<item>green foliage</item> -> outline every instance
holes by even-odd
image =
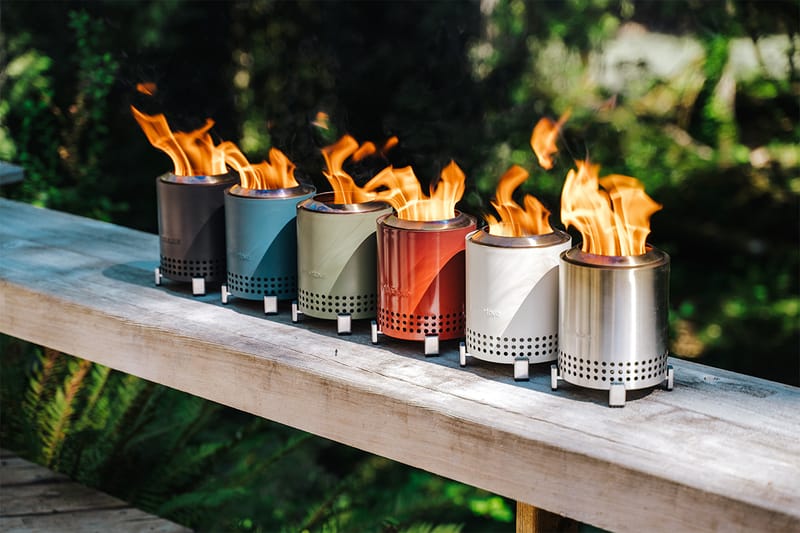
[[[486,212],[498,178],[513,163],[532,173],[520,191],[540,196],[558,226],[560,188],[575,159],[591,158],[607,172],[637,176],[664,209],[654,216],[651,241],[671,254],[671,333],[673,354],[798,385],[800,332],[800,170],[797,39],[798,13],[794,2],[601,0],[465,2],[196,2],[173,0],[169,2],[15,3],[3,12],[0,45],[0,156],[26,167],[26,181],[1,191],[11,197],[155,231],[153,180],[169,163],[146,142],[127,110],[137,81],[155,81],[160,89],[149,103],[185,130],[208,116],[217,120],[216,136],[238,142],[253,161],[262,160],[271,145],[282,149],[320,190],[326,190],[319,148],[347,131],[363,141],[400,137],[387,160],[397,166],[412,165],[423,182],[431,181],[452,157],[469,176],[461,209],[478,215]],[[463,531],[502,529],[513,516],[509,501],[316,438],[93,365],[3,338],[0,435],[4,444],[144,507],[205,530],[280,531]],[[530,130],[541,116],[556,117],[570,108],[572,115],[561,134],[555,168],[540,169],[529,147]],[[694,51],[675,69],[662,68],[673,50]],[[379,169],[366,164],[355,169],[358,181],[369,178]],[[667,52],[649,55],[663,39],[673,44]],[[318,111],[331,117],[328,129],[318,127]]]
[[[508,522],[511,512],[507,502],[490,494],[317,438],[207,401],[47,349],[41,350],[9,337],[0,337],[0,356],[3,368],[22,369],[3,374],[0,390],[4,416],[0,420],[0,437],[5,445],[37,461],[119,497],[143,509],[202,530],[283,531],[340,531],[363,530],[420,531],[459,531],[459,526],[429,524],[460,523],[491,531],[495,520]]]
[[[26,170],[26,178],[14,197],[46,207],[71,211],[107,221],[113,212],[125,208],[124,204],[112,202],[104,191],[109,189],[102,164],[108,150],[108,98],[119,65],[109,52],[102,51],[107,47],[105,29],[102,22],[81,11],[69,11],[68,26],[72,31],[74,49],[68,58],[71,68],[68,81],[61,78],[51,57],[31,46],[32,36],[22,31],[9,41],[10,58],[2,77],[3,103],[0,107],[0,157],[20,164]],[[73,97],[66,101],[63,94],[56,94],[56,86],[63,90],[67,86]]]

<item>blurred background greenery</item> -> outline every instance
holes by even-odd
[[[412,165],[423,182],[434,178],[451,158],[466,171],[468,182],[462,210],[484,214],[500,174],[514,162],[532,172],[522,191],[536,195],[549,207],[558,226],[560,188],[574,160],[589,157],[607,172],[637,176],[664,209],[654,216],[650,241],[672,255],[670,327],[673,355],[800,386],[800,12],[795,1],[510,0],[386,2],[292,2],[98,1],[28,2],[4,0],[0,5],[0,158],[25,167],[26,181],[0,190],[3,196],[156,232],[154,178],[171,168],[167,157],[150,146],[129,113],[129,104],[166,113],[174,129],[192,129],[211,116],[217,140],[234,140],[253,161],[260,161],[274,145],[297,163],[300,175],[326,191],[319,149],[346,131],[362,141],[398,136],[401,144],[388,154],[392,165]],[[508,529],[513,507],[504,499],[71,358],[3,337],[0,436],[4,445],[149,509],[202,530],[427,531]],[[559,141],[560,153],[551,172],[538,168],[528,143],[533,124],[543,116],[555,117],[573,110]],[[133,90],[142,81],[156,82],[159,91],[147,100]],[[372,164],[351,169],[356,178],[365,180],[379,169]],[[331,117],[327,131],[314,124],[320,111]]]

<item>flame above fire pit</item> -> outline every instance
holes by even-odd
[[[374,199],[388,203],[396,209],[398,218],[402,220],[419,221],[435,221],[452,219],[456,216],[455,205],[461,198],[465,189],[465,175],[455,162],[451,161],[442,171],[438,183],[432,183],[430,189],[430,196],[425,196],[417,178],[410,166],[397,169],[390,166],[384,169],[365,185],[365,189],[375,192]]]
[[[215,145],[208,131],[213,127],[214,123],[213,119],[207,119],[204,126],[191,132],[172,132],[164,114],[150,115],[141,112],[133,106],[130,106],[131,112],[152,145],[167,154],[173,162],[175,175],[182,176],[221,175],[227,173],[226,158],[226,151],[235,146],[231,143],[225,141],[219,145]]]
[[[553,232],[548,220],[550,213],[541,203],[538,199],[531,195],[525,195],[524,200],[525,207],[523,208],[513,201],[512,196],[514,190],[528,178],[528,172],[515,164],[502,176],[495,193],[495,198],[491,203],[498,213],[499,219],[491,215],[486,215],[490,234],[499,236],[518,237],[532,235],[538,235]]]
[[[498,214],[497,218],[491,215],[485,217],[492,235],[511,237],[518,237],[547,234],[553,231],[548,220],[550,213],[536,197],[527,194],[523,199],[524,208],[517,204],[512,197],[514,190],[528,178],[529,173],[518,165],[512,165],[501,178],[496,189],[495,198],[490,202]],[[532,131],[531,146],[540,165],[547,170],[553,167],[552,155],[557,153],[556,140],[560,129],[570,115],[567,110],[556,123],[547,118],[540,119]]]
[[[266,190],[271,189],[287,189],[299,186],[294,174],[296,166],[291,162],[285,154],[276,148],[271,148],[269,152],[269,162],[263,161],[257,164],[250,164],[242,153],[234,145],[226,151],[226,163],[239,173],[242,187],[248,189]]]
[[[379,152],[373,142],[366,142],[360,145],[351,135],[345,135],[337,142],[322,149],[321,152],[328,168],[323,173],[330,183],[334,192],[334,203],[342,205],[360,203],[371,201],[375,199],[375,193],[358,186],[352,176],[343,169],[343,165],[348,158],[354,162],[359,161],[371,155],[379,153],[383,155],[398,143],[397,137],[389,138]]]
[[[616,174],[598,178],[599,165],[576,161],[577,170],[570,170],[564,184],[561,203],[561,218],[566,227],[575,226],[583,237],[582,251],[597,255],[612,256],[634,256],[646,254],[646,239],[650,232],[650,217],[663,207],[646,194],[643,184],[635,178]]]
[[[148,115],[131,106],[131,112],[152,145],[167,154],[173,162],[175,176],[209,176],[226,174],[229,166],[238,171],[242,188],[261,190],[299,187],[294,175],[295,166],[282,151],[275,148],[270,149],[269,160],[256,164],[251,164],[235,144],[228,141],[215,145],[208,131],[213,127],[214,121],[208,117],[204,126],[191,132],[173,132],[170,127],[164,114]],[[144,94],[152,95],[156,90],[155,83],[141,83],[136,86],[138,91]]]

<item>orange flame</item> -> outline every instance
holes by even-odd
[[[295,165],[278,149],[272,148],[269,153],[269,160],[255,165],[250,164],[235,144],[227,141],[215,146],[208,132],[214,124],[214,120],[208,119],[203,127],[188,133],[171,131],[164,114],[148,115],[131,106],[132,113],[152,145],[166,153],[172,160],[175,168],[174,173],[179,176],[220,175],[228,172],[228,165],[239,173],[242,187],[253,189],[267,189],[288,188],[298,186],[294,175]],[[143,89],[152,84],[138,84],[137,91]]]
[[[555,122],[548,118],[543,118],[539,120],[532,132],[530,141],[531,147],[537,157],[540,166],[546,169],[551,169],[553,165],[552,155],[557,153],[556,141],[560,130],[569,117],[572,111],[568,110]]]
[[[150,115],[142,113],[131,105],[131,110],[136,120],[153,146],[167,154],[171,159],[175,167],[174,174],[181,176],[212,175],[226,174],[227,170],[225,159],[226,143],[216,147],[208,132],[214,124],[213,120],[207,119],[204,126],[191,132],[172,132],[164,114]]]
[[[496,189],[495,198],[491,203],[499,215],[499,219],[491,215],[485,217],[489,225],[489,233],[493,235],[512,237],[550,233],[553,231],[548,220],[550,213],[537,198],[529,194],[524,197],[524,209],[517,204],[512,198],[513,191],[528,178],[528,172],[519,166],[515,164],[502,176]]]
[[[151,96],[155,94],[157,90],[156,84],[152,82],[144,82],[140,83],[137,83],[136,88],[137,91],[143,94]]]
[[[365,185],[364,189],[374,192],[374,199],[388,203],[394,207],[399,219],[418,221],[433,221],[450,219],[455,217],[455,205],[462,198],[465,188],[465,175],[455,162],[451,161],[442,171],[440,179],[436,184],[432,183],[430,189],[430,198],[424,195],[420,184],[411,167],[405,167],[397,169],[390,166],[384,169]]]
[[[561,213],[562,222],[568,227],[572,224],[583,236],[582,251],[598,255],[615,256],[643,255],[646,251],[646,239],[650,232],[650,217],[663,207],[646,194],[643,184],[635,178],[621,175],[611,175],[598,179],[599,165],[576,161],[578,171],[570,170],[566,178],[562,192]]]
[[[298,186],[294,173],[296,167],[285,154],[276,148],[271,148],[268,155],[270,162],[264,161],[257,164],[250,164],[238,148],[231,143],[226,143],[226,162],[239,173],[241,186],[248,189],[270,189],[289,188]]]
[[[375,194],[357,185],[352,177],[342,168],[345,162],[349,157],[354,163],[379,152],[374,143],[366,142],[359,146],[358,142],[351,135],[345,135],[332,145],[325,147],[321,151],[328,170],[322,173],[329,180],[334,192],[334,203],[341,204],[360,203],[374,199]],[[397,137],[391,137],[384,145],[379,153],[384,154],[398,143]]]

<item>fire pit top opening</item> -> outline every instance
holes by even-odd
[[[380,211],[391,207],[388,203],[377,201],[372,201],[356,203],[334,203],[336,194],[333,192],[324,192],[302,202],[298,207],[309,211],[339,214],[371,212]]]
[[[271,198],[275,199],[297,197],[315,192],[313,188],[308,186],[302,185],[287,188],[265,189],[252,189],[243,187],[238,184],[233,186],[229,189],[229,193],[235,196],[251,198]]]
[[[629,268],[640,267],[646,265],[655,266],[669,262],[669,256],[664,252],[647,244],[646,247],[646,253],[640,255],[626,256],[613,256],[601,255],[584,252],[577,247],[570,249],[562,254],[563,260],[581,266],[603,268]]]
[[[534,235],[517,236],[519,237],[490,234],[490,227],[485,227],[480,230],[475,231],[470,238],[473,242],[484,245],[489,246],[505,248],[524,248],[543,247],[550,246],[566,242],[570,240],[569,234],[556,229],[549,233]]]
[[[421,221],[402,219],[395,214],[386,215],[378,219],[378,222],[394,228],[415,231],[444,231],[462,229],[470,226],[476,223],[475,219],[469,215],[456,210],[455,217],[449,219],[429,221]]]
[[[180,176],[170,172],[160,175],[159,179],[164,182],[171,183],[187,184],[206,185],[216,185],[227,182],[232,182],[238,180],[238,175],[232,172],[229,172],[225,174],[211,175],[185,176]]]

